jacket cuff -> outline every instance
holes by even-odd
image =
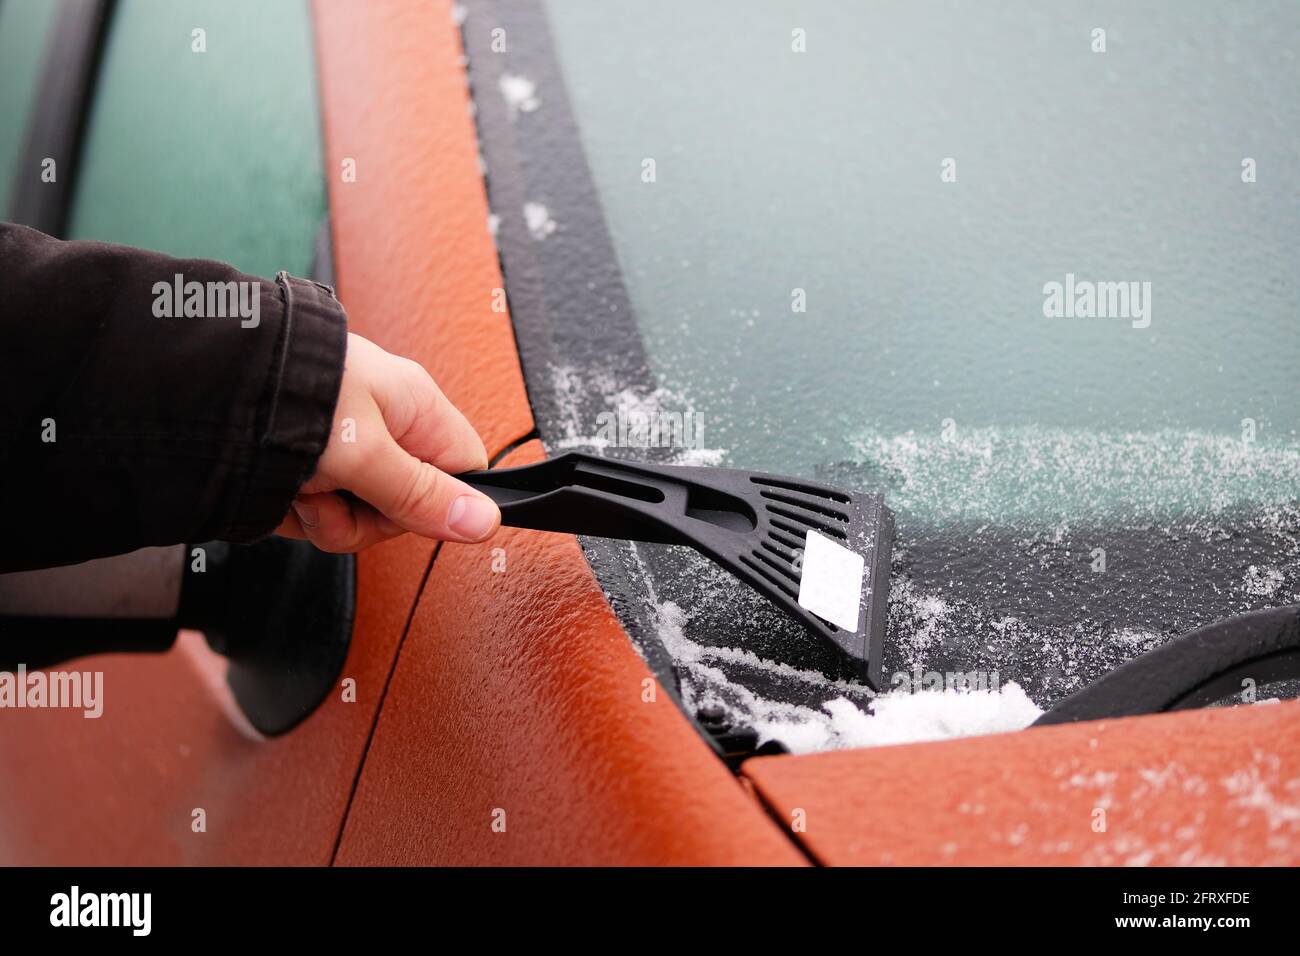
[[[259,405],[259,441],[241,501],[225,538],[232,541],[250,541],[272,532],[284,518],[297,491],[312,475],[329,440],[344,368],[347,340],[347,316],[332,287],[280,273],[276,277],[284,309],[277,349],[278,356]]]

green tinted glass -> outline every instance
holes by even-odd
[[[1300,18],[1293,4],[1112,4],[1075,11],[1031,2],[996,4],[686,4],[674,15],[634,15],[635,5],[550,2],[547,12],[583,141],[647,348],[662,382],[687,398],[733,463],[810,475],[823,463],[851,460],[870,468],[911,522],[981,521],[1054,522],[1082,516],[1167,516],[1294,500],[1300,487],[1299,396],[1293,384],[1300,361],[1300,270],[1295,269],[1300,167]],[[1051,317],[1053,282],[1079,315]]]
[[[70,236],[133,244],[177,255],[221,259],[253,274],[271,275],[282,268],[302,276],[311,266],[314,235],[326,209],[309,5],[304,1],[265,3],[254,0],[199,0],[183,3],[124,0],[116,6],[98,83],[71,216]],[[207,51],[195,52],[200,38]]]
[[[0,0],[0,216],[9,209],[10,199],[40,76],[43,68],[51,30],[59,4],[51,0]],[[39,169],[31,172],[32,184],[39,182]]]

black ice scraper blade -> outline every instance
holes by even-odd
[[[881,691],[881,664],[894,518],[879,494],[845,492],[804,480],[733,469],[641,464],[571,452],[533,465],[464,474],[457,476],[496,500],[505,526],[649,542],[689,545],[756,589],[809,631],[839,648],[852,664],[856,674]],[[852,604],[838,627],[800,604],[805,548],[811,532],[863,559],[856,628],[848,630]],[[827,541],[818,541],[819,550],[827,551]]]

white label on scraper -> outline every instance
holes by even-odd
[[[863,557],[826,536],[810,530],[806,537],[798,601],[801,607],[849,632],[857,631],[865,562]]]

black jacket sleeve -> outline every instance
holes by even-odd
[[[331,288],[280,273],[275,280],[258,279],[214,261],[172,258],[152,252],[93,242],[56,240],[23,226],[0,224],[0,572],[67,564],[144,547],[214,539],[245,541],[267,534],[281,521],[298,487],[310,477],[328,440],[346,352],[346,317]]]

